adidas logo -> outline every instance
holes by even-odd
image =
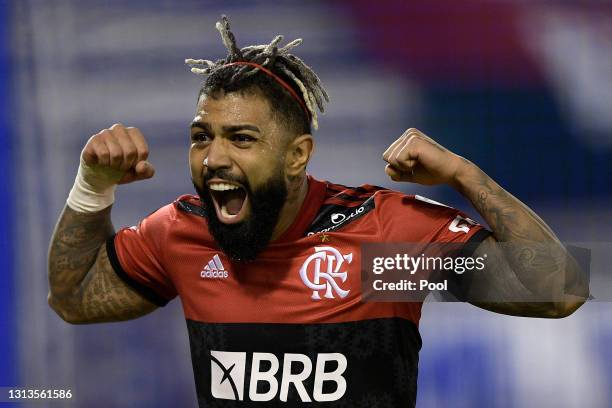
[[[227,278],[229,274],[227,270],[224,267],[218,254],[215,254],[211,260],[209,260],[208,264],[204,266],[200,274],[202,278]]]

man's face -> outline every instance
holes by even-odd
[[[255,93],[234,93],[218,94],[214,97],[205,95],[200,99],[191,129],[190,166],[192,181],[206,208],[209,228],[220,247],[232,260],[251,261],[269,242],[287,196],[284,167],[285,159],[284,127],[273,118],[267,100]],[[207,166],[203,163],[206,158]]]

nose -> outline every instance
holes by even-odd
[[[206,164],[209,170],[214,171],[220,169],[229,169],[231,166],[231,159],[228,150],[228,146],[223,138],[215,137],[211,143],[207,151]]]

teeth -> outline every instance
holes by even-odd
[[[213,183],[215,184],[210,184],[209,187],[211,190],[218,191],[223,191],[234,190],[239,189],[239,187],[235,185],[224,183]]]

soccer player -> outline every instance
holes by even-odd
[[[472,304],[494,312],[520,316],[559,318],[575,312],[588,295],[587,281],[550,228],[529,208],[499,186],[476,165],[444,148],[417,129],[409,129],[384,152],[385,170],[392,180],[430,185],[447,184],[459,191],[487,221],[490,231],[454,209],[423,198],[369,185],[351,188],[315,179],[305,172],[314,146],[312,128],[317,128],[317,110],[323,110],[327,95],[316,74],[290,51],[301,41],[297,40],[281,47],[281,35],[266,45],[239,48],[225,16],[217,25],[229,55],[220,61],[187,60],[193,72],[207,76],[200,92],[191,129],[189,164],[196,195],[184,195],[144,218],[138,225],[115,232],[110,218],[116,185],[153,177],[145,136],[136,128],[116,124],[92,136],[83,148],[76,180],[52,237],[49,255],[49,304],[63,320],[76,324],[129,320],[147,314],[179,295],[187,322],[199,406],[248,406],[259,401],[275,406],[301,406],[307,402],[346,407],[406,407],[415,405],[418,356],[421,343],[418,327],[422,302],[364,302],[361,296],[360,245],[375,242],[397,242],[477,244],[474,256],[487,254],[486,268],[463,285],[463,294],[486,293],[495,301],[472,300]],[[544,301],[515,301],[525,290]],[[502,252],[498,243],[507,243],[512,250]]]

